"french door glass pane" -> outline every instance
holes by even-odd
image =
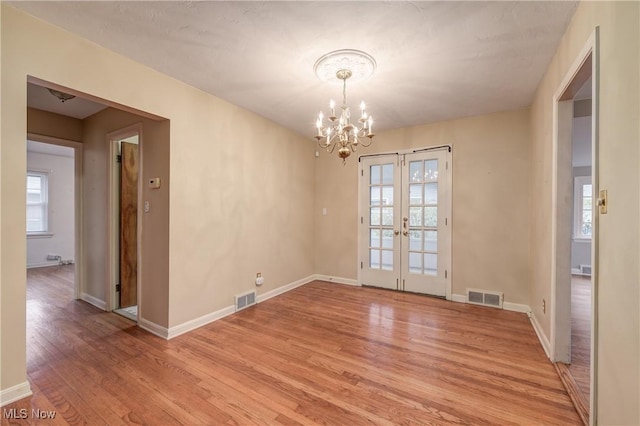
[[[411,163],[410,161],[409,180],[411,182],[422,182],[422,177],[423,173],[422,170],[422,166],[423,162],[421,161],[412,161]]]
[[[421,274],[422,272],[422,254],[420,253],[413,252],[409,252],[409,271],[412,273],[416,273]]]
[[[409,230],[409,250],[414,250],[416,251],[421,250],[422,244],[422,231],[415,230],[411,230],[410,232]]]
[[[393,207],[383,207],[382,210],[382,225],[385,226],[393,226]]]
[[[424,166],[424,180],[428,182],[433,181],[438,181],[438,162],[437,158],[432,160],[426,160]]]
[[[436,227],[437,225],[437,207],[425,207],[424,220],[424,225],[428,227]]]
[[[437,231],[433,230],[427,230],[426,232],[425,230],[424,243],[424,251],[436,252],[437,250]]]
[[[425,201],[425,204],[437,204],[438,200],[437,198],[438,194],[438,183],[426,183],[425,186],[425,193],[424,197]]]
[[[382,269],[385,270],[393,270],[393,251],[389,250],[383,250],[382,253]]]
[[[410,184],[409,187],[409,204],[412,205],[421,205],[422,203],[422,184]]]
[[[379,248],[380,246],[380,230],[378,229],[370,229],[370,247],[375,248]]]
[[[409,226],[413,227],[422,226],[422,207],[410,207],[409,210]]]
[[[380,224],[380,208],[376,207],[372,207],[371,209],[370,207],[370,224],[373,226],[379,226]]]
[[[370,188],[370,204],[373,205],[380,205],[381,203],[380,187],[378,186],[374,186]]]
[[[375,269],[379,269],[381,268],[380,259],[380,250],[374,249],[370,249],[370,268]]]
[[[393,205],[394,191],[394,190],[393,186],[383,186],[382,189],[382,195],[381,204],[384,205]]]
[[[425,253],[424,256],[424,274],[429,275],[437,275],[437,254],[431,253]]]
[[[389,229],[384,229],[382,232],[382,248],[386,248],[391,249],[393,248],[393,239],[394,235],[393,230]]]
[[[374,165],[370,167],[370,183],[373,185],[379,185],[381,182],[381,166],[377,165]]]
[[[385,185],[393,184],[393,179],[394,165],[392,164],[386,164],[382,166],[382,184]]]

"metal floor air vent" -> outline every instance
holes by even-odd
[[[237,312],[251,306],[256,304],[256,294],[255,290],[239,295],[235,295],[235,312]]]
[[[499,308],[503,308],[503,292],[493,292],[484,290],[474,289],[467,289],[467,303]]]

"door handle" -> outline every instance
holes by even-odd
[[[399,235],[400,231],[396,230],[394,230],[394,236],[395,236]]]
[[[404,236],[407,236],[408,235],[408,231],[406,230],[405,230],[402,232]]]

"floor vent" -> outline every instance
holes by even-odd
[[[581,265],[583,264],[579,265],[580,269],[580,273],[586,275],[591,275],[591,271],[592,271],[591,265]]]
[[[255,290],[250,292],[243,294],[235,296],[235,311],[237,312],[251,306],[256,304],[256,294]]]
[[[503,292],[492,292],[484,290],[472,289],[467,289],[467,303],[499,308],[503,308]]]

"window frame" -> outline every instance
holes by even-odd
[[[592,191],[591,195],[592,205],[591,212],[592,210],[592,234],[593,232],[594,199],[594,197],[591,176],[576,176],[574,179],[574,201],[573,224],[573,239],[576,241],[588,242],[592,240],[593,235],[585,236],[581,231],[583,223],[583,213],[584,209],[583,206],[584,200],[583,189],[585,185],[592,185]]]
[[[50,226],[50,204],[49,200],[50,184],[50,172],[45,170],[27,169],[26,180],[31,176],[40,178],[42,186],[41,191],[41,201],[37,203],[30,203],[28,200],[28,188],[25,193],[26,197],[26,208],[28,212],[29,206],[37,205],[41,206],[43,214],[43,230],[33,231],[26,230],[27,238],[49,237],[53,236]]]

